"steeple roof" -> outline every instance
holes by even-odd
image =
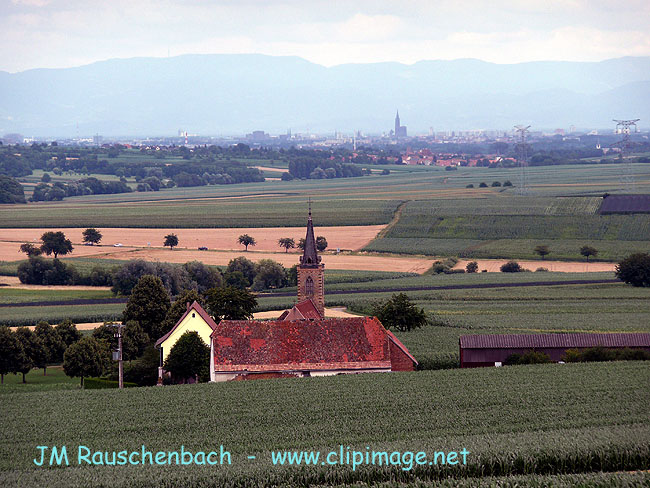
[[[303,255],[300,259],[300,265],[304,267],[317,267],[321,261],[321,257],[317,254],[316,242],[314,234],[311,212],[311,207],[310,205],[308,219],[307,230]]]

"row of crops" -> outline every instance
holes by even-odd
[[[493,476],[561,475],[650,469],[650,424],[647,416],[649,369],[642,362],[522,366],[489,369],[341,376],[337,377],[130,389],[122,391],[55,391],[0,394],[7,415],[0,426],[1,437],[12,441],[0,443],[0,485],[11,486],[295,486],[409,482]],[[232,465],[212,467],[150,466],[37,468],[32,462],[37,445],[64,445],[75,447],[80,444],[103,451],[140,449],[143,444],[150,450],[212,450],[222,445],[233,455]],[[438,465],[422,466],[406,471],[397,466],[370,466],[352,471],[349,466],[281,467],[271,466],[270,451],[283,449],[328,451],[341,445],[362,449],[432,452],[467,449],[470,453],[465,466]]]
[[[397,224],[388,231],[385,237],[402,238],[416,238],[423,237],[449,239],[473,239],[482,240],[505,239],[579,239],[602,240],[645,240],[650,234],[650,215],[586,215],[564,216],[508,215],[501,216],[487,215],[474,215],[443,217],[437,217],[418,212],[407,204]]]

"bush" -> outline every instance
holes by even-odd
[[[543,267],[540,267],[536,269],[535,272],[548,272],[549,270],[547,268]]]
[[[523,268],[515,261],[509,261],[501,266],[500,269],[501,272],[511,273],[518,272],[522,272]]]
[[[494,187],[501,187],[501,183],[499,181],[495,181],[493,182],[492,182],[491,186]]]
[[[552,362],[550,358],[547,354],[532,350],[522,354],[512,354],[505,359],[504,365],[512,365],[535,364],[539,364],[548,363]]]
[[[474,273],[478,272],[479,268],[478,264],[476,261],[472,261],[467,263],[466,268],[467,273]]]
[[[380,302],[373,307],[373,315],[377,317],[387,329],[393,328],[400,331],[409,331],[427,324],[427,316],[423,309],[417,307],[409,298],[405,293],[395,294],[385,302]]]
[[[479,184],[479,188],[486,188],[489,186],[484,182],[482,182]]]
[[[631,255],[620,262],[616,267],[616,276],[621,280],[636,287],[650,287],[650,254],[646,253],[637,253]]]
[[[601,346],[597,347],[582,349],[570,349],[566,351],[562,361],[568,362],[597,362],[610,361],[633,360],[650,360],[650,352],[640,349],[625,348],[621,349],[605,348]]]
[[[511,181],[507,180],[503,183],[504,188],[505,187],[512,187],[513,185]]]
[[[474,188],[474,185],[473,184],[470,184],[466,185],[466,188]]]
[[[18,267],[17,272],[20,282],[26,284],[49,285],[73,285],[79,281],[79,276],[74,266],[66,264],[57,259],[51,260],[47,260],[38,256],[31,256],[27,262],[23,262]]]

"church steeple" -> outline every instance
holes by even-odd
[[[300,263],[297,267],[298,289],[298,301],[300,302],[307,299],[311,299],[318,310],[321,316],[324,316],[324,266],[321,262],[321,258],[317,251],[311,212],[311,203],[310,201],[305,244],[303,254],[300,258]]]
[[[311,210],[311,203],[309,203],[309,210],[306,236],[303,254],[300,259],[300,264],[303,266],[316,267],[320,264],[321,257],[317,254],[316,241],[314,234]]]

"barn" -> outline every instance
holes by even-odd
[[[324,376],[342,374],[400,371],[414,371],[418,363],[401,342],[374,317],[355,317],[351,318],[326,318],[307,320],[244,321],[222,320],[212,332],[210,367],[212,381],[291,377]]]
[[[465,335],[460,337],[459,342],[461,368],[492,366],[504,363],[507,357],[513,354],[523,354],[532,350],[546,354],[554,361],[561,361],[567,349],[583,349],[595,347],[616,348],[628,348],[643,349],[650,352],[650,333],[569,333],[565,334],[520,334],[498,335]]]
[[[599,209],[598,213],[602,215],[615,214],[627,214],[650,213],[650,195],[644,194],[622,194],[620,195],[607,195],[603,200]]]

